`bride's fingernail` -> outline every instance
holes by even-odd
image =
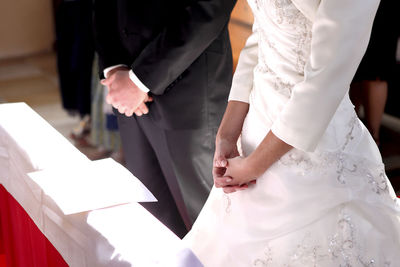
[[[233,180],[231,178],[227,178],[226,181],[227,182],[231,182]]]

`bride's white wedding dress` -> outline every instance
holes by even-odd
[[[358,266],[393,267],[400,266],[400,208],[399,203],[385,174],[380,154],[371,136],[356,115],[347,93],[350,82],[365,50],[378,0],[249,0],[255,19],[253,33],[242,52],[234,78],[230,100],[249,102],[250,108],[243,126],[241,141],[244,156],[249,155],[258,145],[270,130],[294,148],[268,169],[249,189],[230,194],[224,194],[221,189],[213,188],[208,200],[189,234],[184,239],[206,266]]]

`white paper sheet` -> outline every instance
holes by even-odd
[[[75,165],[69,167],[66,162],[65,168],[49,169],[27,174],[44,190],[45,194],[49,195],[66,215],[86,211],[108,207],[133,202],[150,202],[157,201],[148,189],[132,174],[124,167],[110,158],[96,161],[88,161],[80,165]]]

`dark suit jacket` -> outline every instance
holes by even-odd
[[[149,115],[157,125],[165,129],[197,129],[207,127],[218,127],[225,108],[232,78],[232,65],[231,50],[227,25],[236,0],[95,0],[95,32],[100,63],[100,71],[107,67],[119,64],[125,64],[131,67],[133,71],[142,83],[148,87],[155,101],[149,105]]]

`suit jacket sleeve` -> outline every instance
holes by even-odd
[[[103,76],[103,70],[108,67],[123,64],[129,66],[131,62],[128,61],[130,57],[128,53],[121,43],[120,40],[117,15],[118,15],[117,4],[117,0],[94,0],[94,32],[96,44],[96,50],[99,56],[99,72],[100,76]]]
[[[222,30],[228,22],[236,0],[198,0],[173,15],[166,26],[162,30],[144,49],[134,61],[131,67],[133,71],[140,81],[154,94],[160,95],[164,93],[165,89],[185,71],[204,51],[220,34]]]
[[[312,31],[311,52],[305,68],[305,76],[304,81],[296,85],[293,89],[292,96],[273,125],[271,129],[274,134],[287,143],[299,149],[306,151],[314,151],[342,100],[348,91],[349,86],[368,44],[373,21],[380,0],[321,0],[317,10]]]
[[[242,102],[249,103],[249,99],[250,93],[253,87],[253,73],[254,69],[258,62],[258,40],[257,27],[255,22],[253,28],[253,32],[247,40],[245,45],[240,54],[237,66],[233,77],[232,84],[229,96],[229,101],[233,100]]]

